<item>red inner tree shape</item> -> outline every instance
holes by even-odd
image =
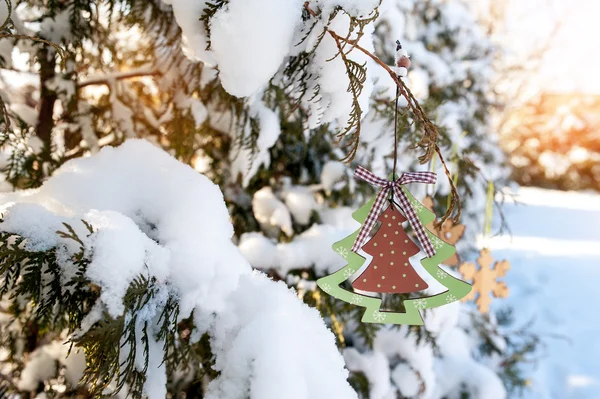
[[[375,235],[361,248],[374,258],[364,271],[351,285],[356,289],[369,292],[386,293],[407,293],[420,291],[429,287],[413,268],[409,261],[409,257],[419,253],[419,249],[404,230],[402,224],[407,220],[392,203],[377,219],[381,224]]]

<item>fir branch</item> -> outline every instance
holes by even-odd
[[[344,63],[349,81],[348,92],[352,94],[352,109],[346,127],[337,135],[338,139],[338,144],[347,134],[351,133],[349,141],[345,147],[350,149],[347,154],[342,160],[344,162],[351,162],[354,158],[358,149],[362,117],[363,112],[360,106],[359,98],[366,79],[366,64],[361,65],[352,60],[348,59],[347,55],[342,48],[340,40],[334,37],[340,56]]]
[[[78,243],[82,246],[84,246],[84,245],[83,241],[79,238],[73,228],[68,224],[64,222],[62,224],[64,225],[67,230],[67,232],[61,231],[56,231],[56,235],[57,234],[62,238],[66,239],[70,239]],[[86,223],[86,227],[90,228],[91,226],[90,225]]]
[[[364,36],[364,31],[367,26],[377,20],[379,16],[379,8],[383,0],[379,0],[378,4],[375,7],[369,14],[366,18],[358,18],[353,16],[346,11],[342,9],[346,13],[350,19],[350,24],[347,36],[345,38],[344,43],[345,41],[344,47],[349,42],[351,34],[354,33],[356,37],[355,37],[354,41],[357,42]],[[353,49],[351,48],[348,53]]]
[[[87,363],[81,383],[89,386],[90,392],[100,395],[104,393],[111,383],[118,380],[120,369],[119,357],[121,336],[123,332],[124,321],[123,317],[116,319],[112,319],[108,313],[104,313],[102,319],[95,324],[93,328],[80,337],[72,338],[73,342],[84,350],[87,359],[91,359]]]
[[[399,89],[401,94],[407,101],[409,107],[417,119],[422,123],[424,134],[418,145],[424,149],[425,153],[419,157],[420,164],[424,164],[428,162],[437,154],[441,162],[450,185],[451,193],[451,200],[445,215],[437,222],[439,226],[450,217],[456,211],[454,218],[455,223],[459,223],[461,212],[461,203],[459,195],[450,172],[445,161],[438,144],[439,133],[437,127],[429,119],[412,93],[399,76],[386,64],[378,57],[358,44],[358,40],[351,40],[341,36],[331,29],[326,28],[327,32],[336,42],[340,49],[340,42],[349,44],[366,55],[379,65],[386,70]],[[304,6],[311,16],[316,17],[318,16],[310,7],[307,0]],[[350,162],[354,159],[355,151],[344,158],[344,162]],[[358,140],[359,132],[357,137],[351,140],[352,145],[354,145],[353,140]]]
[[[11,125],[10,116],[7,109],[6,105],[1,95],[0,96],[0,123],[4,123],[3,124],[2,132],[5,137],[7,137],[11,130]]]
[[[207,51],[211,49],[211,39],[210,41],[211,33],[211,19],[216,13],[218,11],[228,3],[228,0],[210,0],[206,2],[200,21],[204,24],[204,27],[207,33],[207,42],[206,49]]]

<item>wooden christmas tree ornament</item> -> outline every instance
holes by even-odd
[[[455,248],[437,237],[434,233],[424,227],[436,219],[435,215],[414,198],[404,185],[412,182],[435,183],[435,174],[428,172],[404,173],[397,179],[387,180],[380,178],[363,168],[358,167],[355,176],[381,188],[377,196],[354,213],[353,218],[362,224],[361,228],[349,236],[333,245],[333,249],[341,256],[348,261],[347,265],[332,274],[319,279],[317,283],[322,290],[338,299],[365,308],[362,321],[372,323],[423,325],[422,310],[434,308],[458,301],[471,291],[471,286],[447,273],[439,265],[455,253]],[[403,229],[402,224],[406,219],[411,226],[426,256],[420,262],[426,272],[447,290],[428,297],[413,298],[403,301],[405,312],[390,312],[381,310],[382,298],[369,296],[361,292],[365,292],[396,294],[422,291],[427,285],[416,272],[408,261],[408,257],[418,253],[418,248]],[[341,287],[342,283],[355,275],[367,260],[362,253],[371,255],[372,259],[360,276],[352,282],[354,292]],[[381,225],[370,240],[369,238],[378,221]],[[391,203],[385,210],[384,205]]]

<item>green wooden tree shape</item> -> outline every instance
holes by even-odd
[[[317,284],[322,290],[338,299],[365,308],[362,322],[392,324],[423,325],[423,319],[420,310],[434,308],[457,301],[469,294],[472,286],[452,276],[439,267],[441,263],[456,253],[455,247],[440,239],[427,229],[427,233],[436,251],[435,256],[421,259],[421,263],[425,270],[437,281],[448,290],[428,297],[404,300],[405,312],[393,312],[380,310],[382,300],[352,292],[339,286],[359,270],[366,259],[350,250],[360,230],[358,230],[342,240],[333,244],[332,248],[349,263],[346,266],[335,272],[318,280]],[[429,210],[412,195],[406,188],[402,187],[412,204],[422,224],[426,225],[435,219],[435,214]],[[363,225],[375,199],[373,199],[353,213],[353,218]]]

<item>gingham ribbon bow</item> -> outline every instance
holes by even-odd
[[[356,253],[362,246],[367,239],[370,232],[375,224],[377,218],[382,211],[387,198],[391,190],[393,190],[394,196],[398,198],[402,209],[410,224],[416,233],[418,239],[428,257],[435,255],[435,251],[431,242],[426,232],[406,194],[401,187],[402,185],[414,182],[430,184],[434,184],[438,178],[434,172],[413,172],[403,173],[398,180],[394,181],[386,180],[378,177],[368,170],[360,166],[354,172],[355,177],[363,180],[375,186],[381,187],[374,204],[359,232],[351,250]]]

